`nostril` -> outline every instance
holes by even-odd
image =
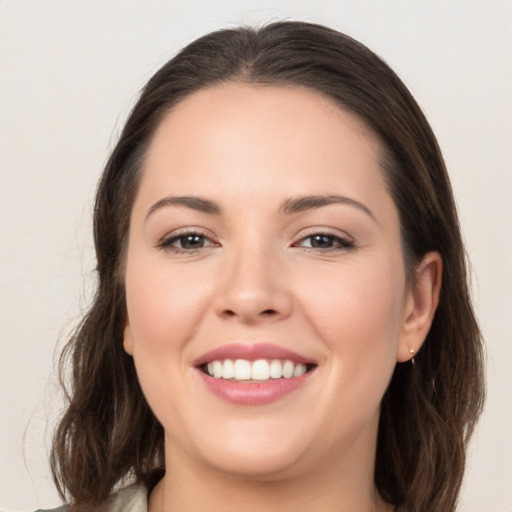
[[[268,309],[261,311],[257,316],[273,316],[278,314],[277,310],[273,309]],[[228,317],[231,317],[238,316],[238,314],[235,310],[227,309],[223,311],[223,314]]]

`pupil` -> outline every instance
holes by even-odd
[[[188,235],[182,239],[182,247],[186,249],[193,249],[198,248],[203,246],[203,237],[199,235]]]
[[[333,243],[331,237],[324,235],[314,235],[312,239],[312,247],[319,248],[321,248],[332,247]]]

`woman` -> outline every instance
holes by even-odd
[[[188,45],[147,83],[108,162],[98,188],[94,222],[99,281],[95,301],[64,352],[63,363],[70,357],[73,370],[69,406],[56,432],[51,466],[61,495],[72,503],[71,509],[185,511],[205,510],[454,511],[461,483],[467,444],[483,403],[481,336],[470,303],[463,248],[450,184],[436,140],[417,104],[395,74],[371,51],[348,37],[318,25],[286,21],[255,29],[226,30],[210,34]]]

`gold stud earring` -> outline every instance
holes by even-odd
[[[416,352],[415,351],[411,346],[409,349],[409,353],[413,356],[411,360],[411,362],[414,366],[415,362],[414,356]]]

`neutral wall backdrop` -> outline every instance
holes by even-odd
[[[512,512],[512,347],[510,320],[512,313],[512,122],[512,0],[386,0],[296,0],[292,1],[222,0],[90,0],[86,1],[44,0],[0,0],[0,509],[24,511],[58,504],[47,464],[48,443],[60,406],[54,356],[90,299],[94,284],[91,226],[91,203],[101,168],[140,87],[158,67],[186,43],[211,30],[243,24],[257,24],[287,17],[327,24],[358,39],[380,54],[401,76],[421,104],[437,134],[451,174],[474,276],[474,299],[488,345],[488,399],[485,413],[472,445],[470,462],[460,508],[461,512]]]

